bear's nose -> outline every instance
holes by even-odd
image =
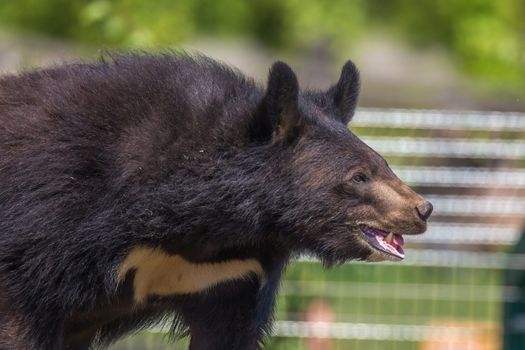
[[[416,206],[416,209],[421,220],[426,221],[430,216],[433,210],[433,205],[428,201],[426,201]]]

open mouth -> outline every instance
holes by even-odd
[[[383,231],[378,229],[363,225],[360,225],[360,229],[364,234],[364,236],[369,244],[374,248],[382,252],[390,255],[395,257],[399,259],[404,259],[405,256],[403,248],[404,240],[401,235],[390,232]]]

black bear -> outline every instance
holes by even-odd
[[[422,234],[433,206],[402,183],[379,155],[357,138],[347,127],[358,101],[359,73],[352,62],[345,63],[339,81],[326,91],[300,91],[296,75],[286,63],[273,63],[265,89],[233,69],[207,58],[174,53],[162,55],[128,54],[95,63],[78,63],[2,77],[0,81],[0,349],[82,349],[102,347],[121,336],[164,319],[171,320],[173,334],[190,334],[190,349],[258,349],[269,331],[275,296],[283,269],[294,255],[311,254],[330,266],[350,259],[377,260],[404,258],[402,234]]]

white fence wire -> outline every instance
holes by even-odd
[[[521,113],[495,112],[471,111],[443,111],[431,110],[377,109],[363,109],[357,113],[352,125],[361,127],[378,128],[428,129],[451,130],[466,130],[499,131],[525,132],[525,114]]]
[[[425,157],[459,158],[520,160],[525,158],[525,141],[517,140],[505,140],[497,139],[483,140],[461,139],[435,138],[403,137],[394,138],[386,137],[368,136],[362,138],[366,143],[381,154],[386,156]]]
[[[393,168],[394,172],[408,184],[421,186],[444,187],[479,187],[494,188],[499,189],[503,188],[510,189],[525,189],[525,171],[522,169],[504,169],[506,168],[489,169],[469,167],[442,167],[422,166],[418,167],[414,166],[398,166]]]

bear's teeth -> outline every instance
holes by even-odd
[[[393,236],[393,232],[391,232],[386,236],[385,241],[390,244],[391,242],[392,244]]]

